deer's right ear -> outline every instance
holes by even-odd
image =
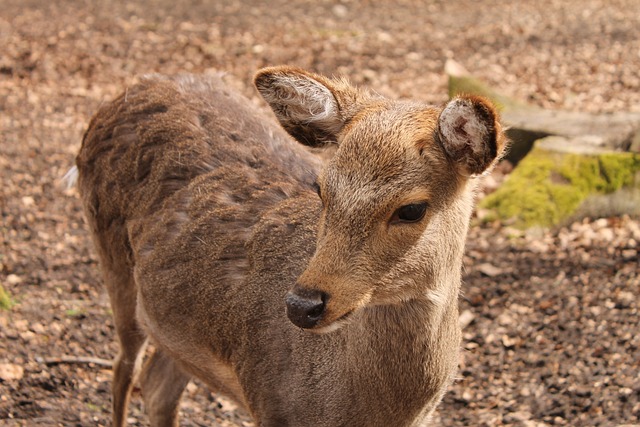
[[[337,142],[337,135],[343,127],[345,121],[336,94],[336,90],[328,79],[296,68],[283,66],[261,69],[254,78],[254,84],[261,95],[271,107],[284,129],[301,143],[308,146],[317,147]]]

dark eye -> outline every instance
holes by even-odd
[[[427,202],[421,202],[419,203],[411,204],[400,207],[394,214],[390,222],[416,222],[420,220],[424,217],[427,207]]]
[[[315,189],[317,193],[320,198],[322,197],[321,195],[321,191],[320,186],[317,181],[313,183],[313,188]]]

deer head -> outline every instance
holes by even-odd
[[[414,102],[391,101],[353,87],[346,80],[329,79],[291,67],[276,67],[261,70],[255,78],[256,87],[271,107],[282,125],[299,143],[312,147],[339,146],[317,178],[317,194],[324,204],[318,227],[316,252],[286,299],[288,317],[295,325],[319,332],[327,332],[338,328],[365,307],[399,303],[414,298],[429,297],[438,305],[446,298],[448,285],[457,287],[459,282],[449,285],[446,277],[451,267],[458,268],[469,218],[472,207],[467,184],[473,177],[488,171],[501,155],[506,143],[494,107],[484,98],[469,96],[455,97],[441,109]]]

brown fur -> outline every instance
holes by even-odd
[[[303,144],[316,147],[337,143],[338,149],[326,166],[217,78],[187,76],[146,78],[97,112],[89,126],[77,159],[79,186],[111,301],[121,349],[114,367],[114,425],[123,426],[131,386],[137,374],[136,362],[148,336],[157,348],[139,378],[152,425],[175,425],[181,391],[194,375],[214,389],[225,392],[247,408],[260,426],[422,426],[441,398],[456,368],[460,333],[457,323],[457,304],[464,240],[471,211],[474,184],[465,165],[473,164],[473,174],[489,169],[505,146],[495,111],[484,99],[462,98],[451,102],[474,106],[489,133],[472,134],[460,127],[440,128],[442,110],[411,102],[392,102],[351,87],[345,80],[332,80],[287,66],[261,70],[255,83],[286,129]],[[300,329],[287,319],[284,300],[287,292],[316,289],[329,295],[324,316],[311,331]],[[395,220],[399,207],[425,201],[429,204],[424,218],[411,224]],[[469,143],[449,148],[446,137]],[[449,103],[454,114],[468,111]],[[317,179],[321,199],[313,186]]]

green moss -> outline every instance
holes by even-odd
[[[73,308],[74,309],[69,309],[65,311],[65,314],[69,317],[76,318],[80,318],[85,317],[86,314],[84,310],[83,309],[79,309]]]
[[[0,285],[0,309],[4,310],[8,310],[11,309],[14,304],[14,303],[9,294],[7,293],[2,285]]]
[[[86,405],[89,410],[95,412],[100,412],[105,409],[103,406],[96,405],[92,403],[88,402],[87,401]]]
[[[459,94],[470,94],[483,96],[491,100],[501,112],[506,109],[520,108],[525,107],[525,105],[515,100],[500,94],[491,89],[479,80],[469,76],[454,76],[450,75],[448,82],[448,94],[450,99]]]
[[[500,219],[515,218],[517,226],[528,227],[535,225],[548,226],[557,224],[574,213],[585,199],[592,194],[605,194],[612,193],[624,187],[638,187],[640,183],[638,177],[640,173],[640,156],[630,153],[613,153],[585,155],[552,152],[535,147],[521,162],[499,190],[485,198],[481,203],[481,207],[493,210]]]

